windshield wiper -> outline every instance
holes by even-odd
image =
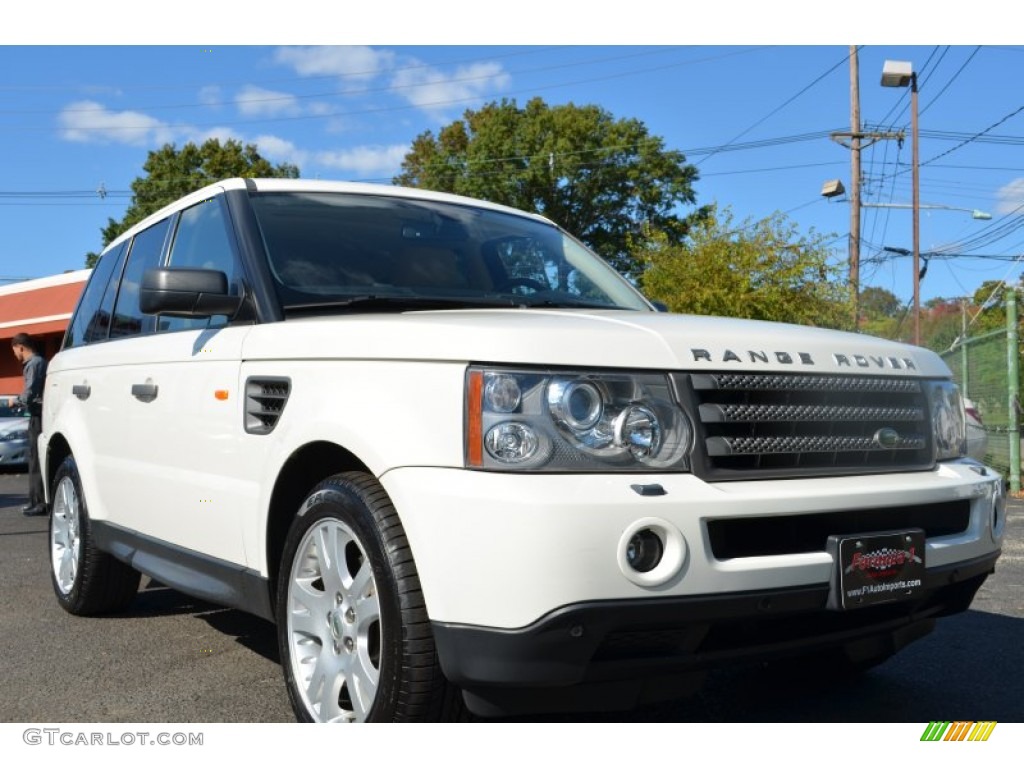
[[[571,308],[605,309],[612,310],[632,309],[631,308],[593,301],[569,298],[559,298],[557,299],[549,298],[530,300],[530,296],[525,296],[520,300],[519,305],[526,307]]]
[[[370,311],[400,311],[406,309],[482,308],[512,308],[524,306],[522,302],[508,299],[481,297],[439,297],[404,295],[383,295],[367,294],[328,301],[286,305],[284,310],[288,313],[297,312],[341,311],[349,310]]]

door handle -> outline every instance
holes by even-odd
[[[142,384],[133,384],[131,388],[131,394],[142,402],[150,402],[156,398],[158,393],[158,386],[151,383],[146,383]]]
[[[82,401],[88,399],[91,393],[91,387],[86,384],[77,384],[72,386],[72,394]]]

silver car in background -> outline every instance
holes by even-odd
[[[28,453],[29,445],[28,430],[29,420],[22,407],[15,404],[15,396],[0,395],[0,468],[11,466],[24,467],[28,465]]]

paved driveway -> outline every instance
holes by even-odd
[[[47,559],[46,518],[24,518],[18,509],[25,503],[25,474],[0,474],[0,722],[268,722],[293,720],[278,663],[274,627],[260,619],[205,603],[143,580],[143,590],[127,612],[112,618],[74,618],[61,610],[52,596]],[[940,621],[936,631],[860,680],[837,690],[777,678],[755,667],[712,673],[703,691],[694,698],[633,713],[557,718],[564,720],[703,722],[927,722],[933,720],[1024,720],[1024,502],[1011,502],[1008,538],[996,574],[987,581],[969,612]]]

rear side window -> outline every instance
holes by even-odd
[[[123,243],[102,255],[91,275],[64,340],[64,348],[79,346],[107,338],[111,318],[110,310],[117,287],[117,280],[123,260],[123,255],[127,247],[127,243]],[[104,303],[104,296],[109,296],[110,300]]]
[[[155,325],[155,316],[142,314],[139,304],[139,294],[142,277],[145,270],[158,267],[164,243],[169,226],[168,218],[135,235],[117,296],[109,338],[116,338],[153,332]]]

